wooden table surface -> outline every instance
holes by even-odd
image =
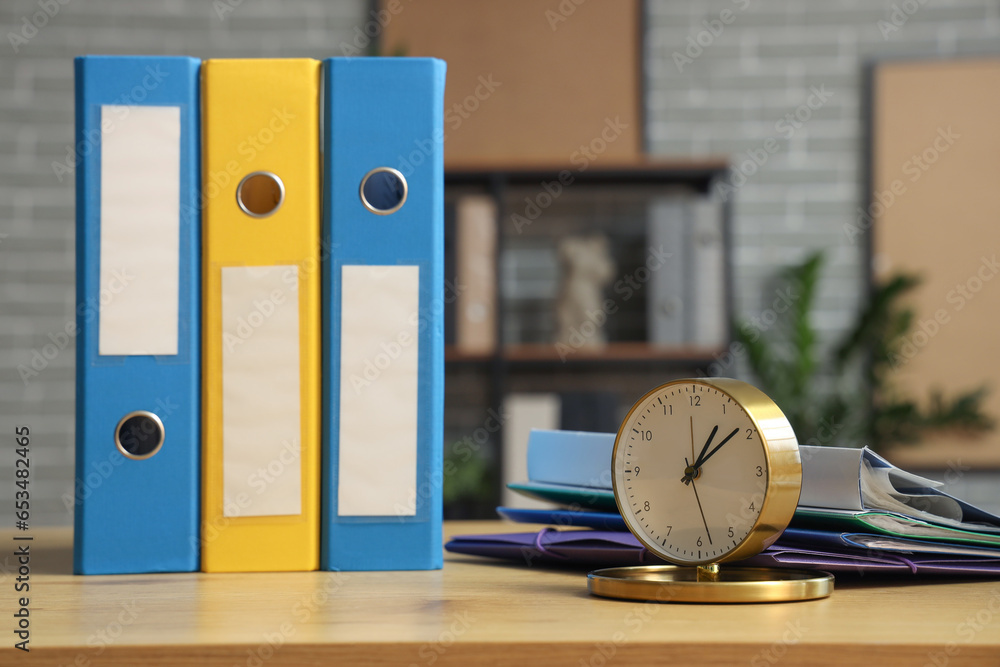
[[[777,665],[1000,665],[1000,580],[839,579],[831,598],[799,603],[739,605],[652,604],[601,599],[587,595],[585,572],[534,568],[448,554],[442,571],[410,572],[239,574],[170,574],[84,577],[71,575],[71,530],[52,529],[34,531],[30,579],[30,654],[14,649],[16,562],[11,556],[1,556],[0,665],[164,665],[249,666],[389,664],[416,665],[551,665],[748,664],[754,667]],[[446,523],[446,534],[516,531],[529,528],[498,522]],[[0,533],[5,555],[15,551],[11,533]]]

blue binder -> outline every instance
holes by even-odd
[[[87,56],[76,59],[77,236],[77,314],[76,453],[74,571],[82,575],[197,570],[199,562],[199,341],[200,251],[198,59],[183,57],[131,57]]]
[[[444,264],[443,231],[443,101],[445,62],[426,58],[346,58],[325,60],[324,216],[323,509],[321,568],[332,570],[386,570],[441,568],[443,398]]]

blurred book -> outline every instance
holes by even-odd
[[[649,342],[664,345],[682,345],[693,336],[688,330],[690,321],[686,312],[693,300],[689,290],[690,284],[685,278],[684,262],[689,255],[689,215],[690,209],[687,198],[674,196],[655,200],[650,204],[647,237],[648,247],[670,254],[666,264],[652,274],[647,295],[647,333]]]
[[[527,452],[530,441],[529,434],[540,427],[542,430],[558,428],[560,413],[559,395],[551,393],[515,393],[505,396],[502,413],[504,417],[502,436],[502,477],[504,484],[509,485],[502,492],[502,504],[517,507],[543,507],[536,497],[528,501],[529,496],[518,493],[509,487],[510,483],[515,483],[528,477],[527,464],[528,456]]]
[[[701,347],[722,347],[728,340],[724,220],[724,205],[715,199],[685,195],[676,195],[653,200],[649,205],[647,225],[647,242],[651,253],[657,256],[667,255],[665,261],[650,271],[650,282],[647,294],[647,334],[649,342],[659,345],[695,345]]]
[[[621,422],[619,414],[619,395],[615,392],[591,391],[585,392],[564,392],[560,394],[560,419],[559,428],[563,430],[603,433],[610,431],[616,431]]]
[[[692,264],[688,276],[693,282],[690,310],[694,329],[690,343],[703,347],[723,347],[728,339],[726,309],[724,236],[723,229],[723,203],[712,199],[704,198],[691,202]]]
[[[460,352],[476,354],[490,354],[495,350],[497,343],[497,325],[496,321],[497,301],[497,207],[493,198],[487,195],[468,195],[460,198],[455,205],[455,278],[456,292],[455,315],[455,345]]]

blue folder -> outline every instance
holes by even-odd
[[[396,570],[433,569],[442,567],[443,313],[444,256],[443,225],[443,101],[445,62],[427,58],[339,58],[325,60],[323,275],[323,500],[321,568],[331,570]]]
[[[76,59],[77,241],[77,314],[76,453],[74,571],[81,574],[195,571],[199,563],[199,298],[200,294],[199,131],[199,60],[185,57],[132,57],[85,56]]]

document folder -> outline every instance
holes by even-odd
[[[432,569],[441,567],[444,283],[443,208],[443,117],[444,61],[421,58],[346,58],[325,60],[324,245],[332,250],[324,266],[324,424],[322,569],[346,570]]]
[[[184,57],[120,57],[86,56],[75,60],[76,144],[80,162],[77,168],[76,449],[74,571],[83,575],[197,570],[198,560],[200,347],[199,342],[200,265],[198,60]]]
[[[204,421],[202,569],[206,572],[316,570],[319,562],[320,288],[319,61],[305,59],[280,60],[207,60],[202,67],[204,148]]]

